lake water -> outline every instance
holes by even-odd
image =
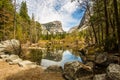
[[[71,62],[71,61],[79,61],[82,62],[82,60],[80,56],[77,56],[73,54],[71,51],[68,50],[63,51],[63,52],[61,51],[62,53],[59,53],[59,55],[56,56],[56,57],[59,57],[59,58],[55,58],[55,56],[53,57],[53,55],[50,55],[49,56],[47,54],[44,59],[41,59],[41,66],[43,66],[43,67],[48,67],[52,65],[58,65],[64,67],[64,65],[66,62]],[[58,54],[56,53],[56,54]],[[53,58],[53,60],[52,59]],[[47,57],[46,56],[47,56]],[[52,56],[52,57],[51,56]],[[61,58],[60,57],[61,57]],[[60,59],[59,58],[60,58]],[[58,59],[58,60],[57,59]],[[61,59],[61,60],[60,60]],[[59,60],[59,61],[58,61]]]

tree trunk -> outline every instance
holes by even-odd
[[[98,43],[97,36],[95,31],[94,24],[91,20],[90,23],[90,24],[93,30],[94,35],[95,39],[95,43],[99,44]],[[88,14],[90,17],[91,19],[91,13],[89,8],[90,8],[88,4],[87,6]]]
[[[104,0],[104,9],[105,17],[106,29],[106,34],[105,39],[106,37],[105,46],[105,50],[109,51],[108,50],[108,44],[109,32],[109,24],[108,19],[107,6],[107,0]]]
[[[117,32],[118,38],[118,42],[119,54],[120,52],[120,25],[118,12],[117,0],[113,0],[114,8],[115,17],[117,26]]]
[[[16,0],[14,0],[14,24],[13,22],[14,26],[14,40],[16,37]]]

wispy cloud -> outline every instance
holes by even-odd
[[[35,16],[35,20],[39,21],[41,23],[45,23],[53,21],[58,20],[62,22],[63,29],[66,31],[73,26],[78,25],[80,21],[80,19],[76,18],[74,14],[73,16],[73,13],[76,12],[76,10],[80,10],[80,8],[78,2],[76,1],[71,2],[71,0],[26,0],[28,6],[28,12],[30,16],[31,16],[33,12]],[[80,15],[83,15],[83,12],[80,13],[75,15],[78,16],[78,14],[81,19],[82,16]],[[25,0],[17,0],[18,2],[25,1]]]

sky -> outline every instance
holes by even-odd
[[[19,4],[23,1],[26,1],[28,10],[28,13],[31,18],[32,14],[33,13],[35,17],[35,20],[40,22],[42,24],[54,21],[61,21],[63,30],[67,31],[71,28],[75,26],[79,25],[80,21],[81,20],[83,16],[85,11],[84,8],[82,8],[76,0],[72,2],[70,1],[72,0],[16,0],[18,5],[21,5]],[[80,0],[80,3],[82,3],[82,0]]]

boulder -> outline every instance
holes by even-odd
[[[9,55],[7,53],[6,55],[4,54],[2,55],[0,55],[0,58],[4,60],[2,61],[7,61],[5,60],[9,58]]]
[[[5,60],[8,62],[12,62],[12,61],[20,58],[18,57],[20,56],[16,55],[13,54],[9,56],[8,59]]]
[[[14,39],[10,40],[2,41],[0,44],[0,52],[12,53],[19,54],[21,50],[20,42],[18,41],[19,40]]]
[[[10,62],[8,63],[11,65],[17,64],[23,61],[23,60],[19,58],[14,60],[13,60]]]
[[[27,60],[20,62],[17,64],[21,67],[32,68],[36,68],[37,66],[35,63]]]
[[[83,80],[87,79],[87,80],[91,78],[92,76],[92,70],[90,66],[87,66],[82,63],[78,61],[74,61],[72,62],[67,62],[64,66],[64,73],[63,74],[66,79],[71,80]]]
[[[94,67],[94,63],[92,62],[86,62],[85,66],[86,64],[86,66],[90,66],[92,70]]]
[[[108,80],[106,78],[106,74],[98,74],[94,76],[93,80]]]
[[[110,64],[107,68],[107,76],[112,80],[120,80],[120,65],[116,64]]]
[[[120,54],[118,53],[112,53],[114,54],[110,54],[109,53],[108,58],[109,63],[119,63],[120,65]]]
[[[49,72],[63,72],[62,67],[57,65],[53,65],[51,66],[50,66],[44,71]]]
[[[105,52],[103,53],[97,53],[95,59],[95,63],[97,64],[101,64],[106,62],[107,60],[107,53]]]

